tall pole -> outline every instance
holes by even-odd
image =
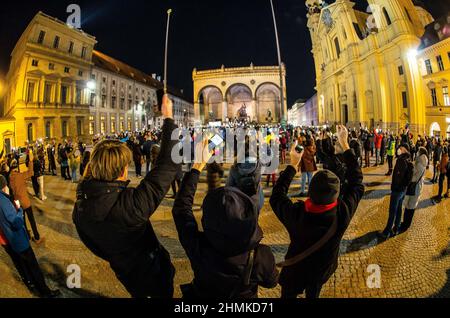
[[[165,52],[164,71],[164,94],[167,94],[167,74],[168,54],[168,43],[169,35],[170,19],[172,11],[172,9],[168,9],[167,14],[167,24],[166,33],[165,48]]]
[[[284,106],[284,91],[283,72],[282,63],[280,49],[279,41],[277,24],[276,19],[273,3],[273,0],[270,0],[274,26],[277,49],[278,59],[279,68],[280,80],[280,96],[281,102],[280,100],[281,112],[281,116],[283,120],[286,120],[286,116]]]

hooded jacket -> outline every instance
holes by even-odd
[[[200,232],[192,210],[193,202],[200,174],[197,170],[193,170],[184,176],[180,190],[174,203],[173,215],[180,241],[187,254],[194,272],[194,280],[192,284],[195,288],[197,297],[204,298],[252,298],[257,297],[258,285],[271,289],[277,285],[278,275],[273,254],[268,246],[260,244],[262,237],[262,232],[258,224],[258,213],[256,205],[252,199],[236,188],[230,187],[223,187],[210,192],[205,198],[203,205],[203,214],[202,223],[204,232]],[[249,286],[243,285],[243,277],[250,252],[254,251],[254,262]]]
[[[255,185],[255,189],[257,189],[257,193],[251,196],[251,197],[257,205],[259,210],[261,210],[264,204],[264,193],[262,188],[260,184],[261,180],[262,166],[259,160],[254,163],[250,162],[247,158],[246,162],[234,164],[231,168],[229,174],[226,184],[227,187],[236,187],[241,189],[241,191],[245,191],[241,187],[240,182],[244,177],[248,176],[253,178]]]
[[[9,196],[5,192],[0,191],[0,229],[9,244],[13,250],[17,253],[22,253],[30,247],[29,242],[29,238],[25,229],[23,214],[23,209],[16,210],[11,201]]]
[[[317,206],[308,201],[300,201],[293,203],[287,194],[290,185],[297,171],[289,165],[282,173],[273,190],[270,202],[273,210],[278,218],[286,228],[291,239],[285,259],[288,259],[299,255],[321,239],[328,231],[337,217],[337,230],[333,237],[318,250],[302,261],[291,266],[283,267],[279,282],[282,287],[290,293],[300,294],[308,286],[324,284],[337,269],[340,242],[353,216],[364,193],[363,176],[355,155],[351,149],[343,154],[344,161],[348,168],[346,178],[347,182],[340,194],[341,199],[337,203],[326,206]]]
[[[72,217],[80,238],[83,242],[94,254],[110,263],[111,267],[127,288],[124,278],[141,269],[149,255],[162,248],[159,243],[149,219],[164,198],[179,166],[171,161],[171,151],[176,142],[171,140],[172,131],[177,127],[172,119],[165,119],[163,127],[163,133],[161,151],[154,168],[141,182],[136,188],[128,188],[128,182],[105,182],[92,179],[83,179],[77,187],[77,198]],[[133,284],[137,283],[137,276]],[[170,259],[165,260],[170,263]]]

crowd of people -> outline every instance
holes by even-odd
[[[193,129],[189,137],[193,153],[202,153],[200,160],[175,163],[171,152],[181,141],[171,139],[176,126],[172,118],[172,102],[165,96],[161,110],[165,118],[162,128],[94,139],[92,149],[82,143],[65,142],[57,145],[53,141],[29,148],[25,161],[28,171],[20,171],[20,156],[11,153],[0,163],[0,240],[27,287],[44,297],[56,297],[59,291],[48,288],[29,241],[42,242],[34,217],[26,182],[30,179],[37,199],[45,202],[44,173],[55,176],[59,164],[61,178],[77,183],[76,198],[72,218],[80,239],[92,253],[108,262],[119,280],[132,297],[173,298],[175,268],[166,248],[159,242],[150,219],[171,188],[174,197],[172,213],[180,242],[188,257],[194,274],[192,282],[180,286],[184,298],[253,298],[258,296],[258,285],[269,289],[281,284],[281,298],[294,298],[305,293],[307,298],[319,298],[323,286],[337,269],[340,242],[364,195],[363,168],[388,164],[386,176],[392,177],[389,215],[385,229],[379,234],[381,239],[387,239],[408,230],[419,202],[426,172],[431,163],[434,174],[431,182],[439,182],[439,191],[434,200],[438,202],[449,195],[450,184],[449,143],[440,139],[412,135],[407,127],[398,133],[364,128],[348,130],[345,126],[337,125],[332,128],[314,127],[265,127],[268,133],[263,141],[279,150],[280,170],[265,171],[265,165],[246,143],[244,162],[234,162],[225,181],[223,163],[210,162],[216,151],[209,148],[209,140],[195,143],[197,136]],[[263,175],[274,184],[269,204],[289,234],[290,242],[284,262],[276,264],[272,249],[261,243],[263,232],[257,221],[264,202]],[[201,231],[193,212],[193,204],[202,170],[206,170],[207,192],[202,204]],[[298,172],[301,176],[300,192],[293,195],[304,199],[294,199],[289,190]],[[140,182],[137,187],[130,187],[128,173],[131,163]],[[269,156],[276,156],[271,147],[267,149]],[[447,193],[442,192],[447,177]]]

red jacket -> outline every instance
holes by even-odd
[[[375,130],[374,134],[375,138],[374,142],[375,144],[375,148],[377,149],[381,149],[381,145],[383,137],[383,134],[382,133],[378,134]]]

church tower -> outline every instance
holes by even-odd
[[[323,0],[306,0],[307,14],[308,21],[307,22],[307,26],[310,32],[312,44],[312,51],[315,65],[316,81],[316,88],[319,92],[318,86],[321,80],[322,69],[324,66],[324,58],[322,53],[322,49],[321,40],[319,36],[318,31],[320,21],[320,17],[321,11],[325,4]],[[322,104],[319,98],[318,117],[320,122],[324,122],[324,116],[323,101]]]
[[[388,36],[392,39],[401,34],[412,34],[418,37],[422,36],[424,32],[423,20],[427,18],[423,18],[423,10],[420,6],[418,11],[418,8],[412,0],[368,0],[370,8],[375,18],[376,23],[379,30],[384,30],[388,28],[395,32],[390,31]],[[419,16],[419,11],[420,9],[421,16]],[[395,27],[390,28],[391,24]]]

